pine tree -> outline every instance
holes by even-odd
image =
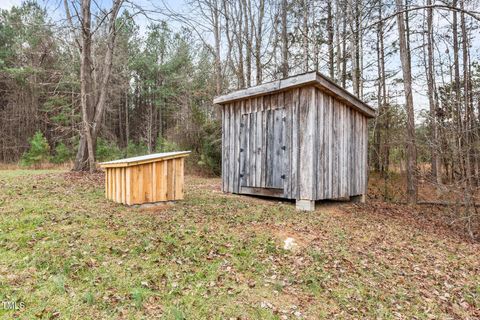
[[[37,131],[34,135],[29,142],[30,146],[28,150],[23,154],[20,164],[23,166],[36,166],[43,163],[48,162],[50,158],[50,148],[48,142],[44,136],[41,131]]]

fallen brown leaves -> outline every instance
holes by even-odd
[[[466,239],[436,216],[436,208],[394,204],[370,199],[365,205],[331,201],[319,204],[315,213],[296,212],[292,203],[253,197],[223,194],[220,190],[220,180],[186,176],[186,200],[145,209],[121,206],[103,199],[103,176],[99,174],[56,173],[52,174],[26,176],[29,180],[0,178],[0,186],[5,202],[0,220],[0,280],[10,295],[22,294],[29,307],[22,316],[101,318],[154,318],[297,319],[381,319],[473,319],[480,317],[480,245]],[[284,250],[284,240],[293,238],[297,246],[290,250]],[[53,308],[44,308],[42,297],[48,297]]]
[[[75,184],[92,185],[103,185],[103,184],[105,180],[105,176],[103,171],[98,171],[94,173],[82,172],[72,171],[68,171],[70,172],[65,172],[63,175],[65,180],[70,181],[70,182]]]

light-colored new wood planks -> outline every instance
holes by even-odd
[[[131,205],[163,201],[180,200],[184,198],[184,157],[162,160],[152,163],[148,163],[127,167],[109,167],[105,169],[105,188],[106,198],[116,202]]]

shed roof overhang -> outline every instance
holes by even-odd
[[[127,167],[149,163],[177,158],[189,156],[190,151],[180,151],[178,152],[171,152],[151,154],[147,155],[128,158],[105,162],[98,164],[103,168],[110,168]]]
[[[367,104],[337,84],[327,77],[318,72],[314,71],[267,83],[245,89],[240,90],[224,95],[215,97],[213,103],[222,105],[231,102],[253,97],[265,95],[293,88],[312,85],[342,101],[349,106],[360,112],[366,116],[371,118],[375,116],[375,110]]]

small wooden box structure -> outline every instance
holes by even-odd
[[[184,177],[184,158],[189,155],[190,151],[183,151],[179,152],[174,152],[160,153],[111,161],[100,163],[100,166],[105,169],[105,190],[106,198],[119,203],[130,205],[183,199]]]
[[[297,208],[304,210],[314,210],[315,200],[330,199],[342,199],[352,197],[364,201],[367,188],[368,163],[367,165],[368,119],[374,117],[375,111],[365,103],[318,72],[311,72],[234,92],[215,98],[214,103],[222,106],[222,187],[224,192],[278,197],[297,200]]]

